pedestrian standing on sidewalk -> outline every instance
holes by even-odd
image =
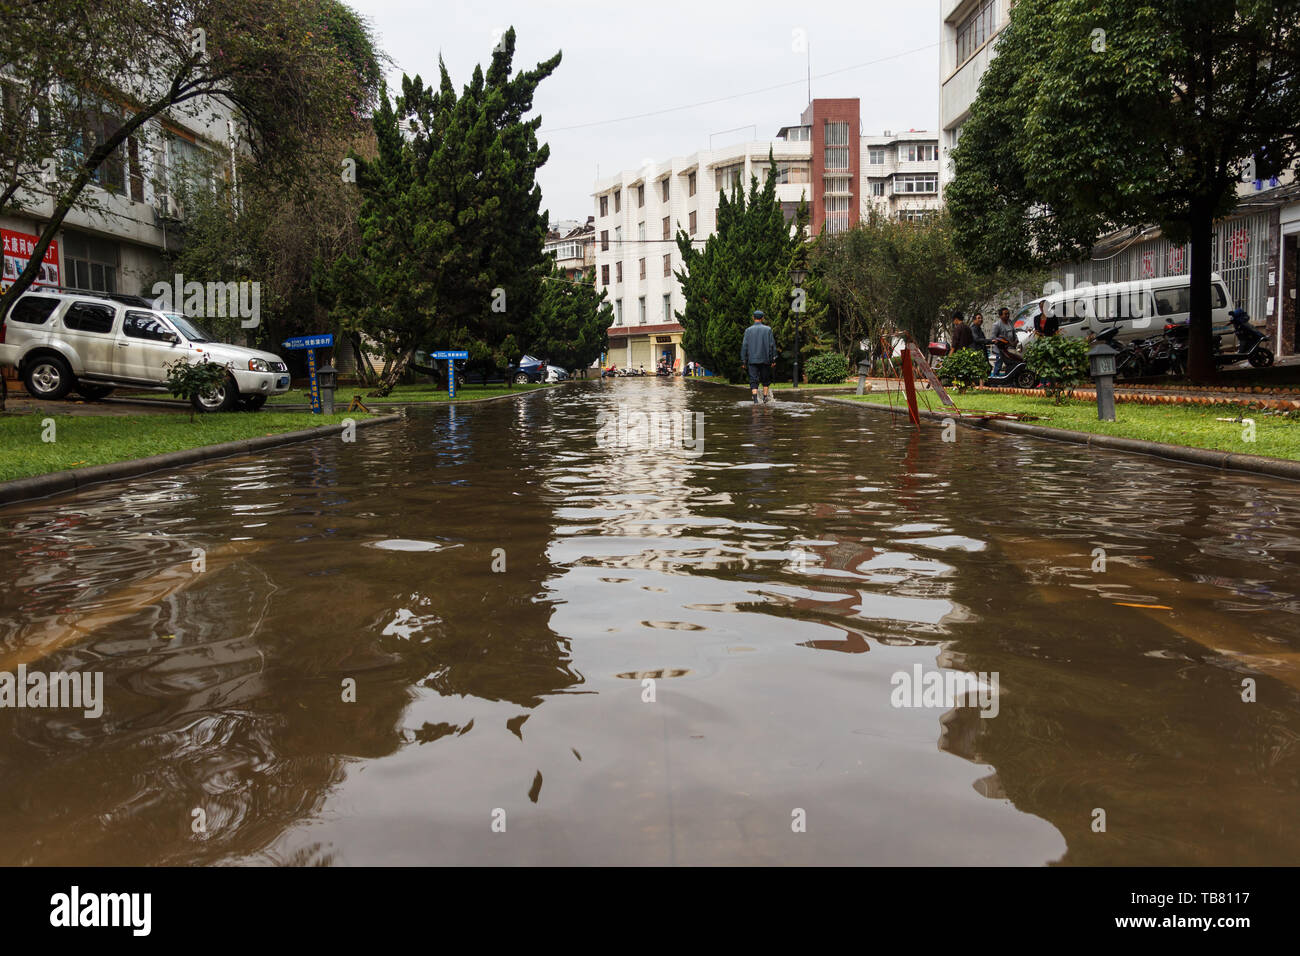
[[[973,344],[973,336],[971,330],[965,323],[962,312],[954,312],[951,340],[953,352],[963,349],[971,348]]]
[[[772,373],[778,354],[772,330],[764,323],[765,313],[756,309],[752,314],[753,323],[744,333],[741,350],[741,362],[748,371],[753,402],[759,403],[759,385],[763,386],[763,402],[769,402]]]

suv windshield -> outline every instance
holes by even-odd
[[[208,342],[213,341],[207,333],[185,316],[174,313],[163,313],[186,339],[192,342]]]

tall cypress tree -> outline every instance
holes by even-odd
[[[354,156],[363,199],[360,215],[361,241],[356,255],[343,258],[332,268],[328,282],[340,320],[377,340],[385,350],[386,366],[377,391],[387,395],[418,349],[465,348],[475,363],[502,365],[517,356],[517,335],[537,298],[546,267],[542,250],[547,221],[535,175],[550,153],[536,138],[541,117],[526,120],[537,85],[561,62],[559,53],[531,70],[511,76],[516,34],[511,28],[496,49],[486,75],[480,66],[458,97],[443,62],[439,89],[425,87],[420,77],[403,77],[402,93],[390,103],[386,92],[373,120],[379,152],[373,161]]]
[[[776,163],[769,153],[769,171],[761,188],[756,176],[751,177],[748,200],[738,184],[730,198],[725,191],[720,195],[716,233],[708,238],[702,249],[697,249],[684,231],[678,230],[677,241],[684,267],[677,273],[687,305],[678,317],[683,327],[683,350],[689,355],[732,381],[741,378],[740,342],[754,308],[766,308],[772,303],[773,287],[778,285],[789,302],[787,271],[802,243],[808,213],[803,203],[795,223],[788,223],[775,196]]]

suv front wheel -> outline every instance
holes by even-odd
[[[31,361],[25,370],[24,379],[27,390],[35,398],[43,400],[57,400],[62,398],[73,388],[74,380],[69,364],[59,356],[43,355]]]
[[[210,392],[202,395],[195,395],[192,400],[192,404],[197,411],[205,413],[212,412],[228,412],[236,406],[239,400],[238,388],[233,378],[228,377],[222,385]]]

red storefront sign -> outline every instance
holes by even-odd
[[[1154,278],[1156,273],[1154,252],[1148,251],[1142,254],[1141,261],[1141,278]]]
[[[40,237],[0,228],[0,241],[3,245],[3,286],[12,285],[26,267],[36,246]],[[39,272],[33,286],[60,286],[59,254],[57,240],[51,242],[44,255]]]

